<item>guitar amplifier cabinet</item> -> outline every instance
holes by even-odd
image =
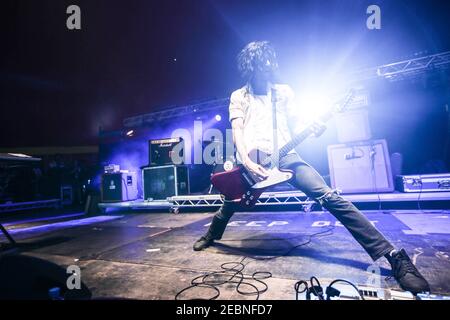
[[[435,174],[413,175],[400,175],[396,177],[396,187],[398,191],[405,192],[441,192],[450,191],[450,173],[444,173],[442,174]]]
[[[107,173],[102,175],[101,202],[118,202],[136,200],[138,196],[137,180],[137,176],[136,172],[119,172],[115,173]]]
[[[149,166],[158,166],[179,164],[184,162],[184,142],[182,138],[169,138],[165,139],[149,140]],[[174,159],[180,162],[175,164],[172,157],[176,155],[173,150],[180,142],[181,144],[181,151],[179,155],[180,159]]]
[[[165,166],[147,167],[142,170],[143,182],[144,200],[165,200],[169,197],[189,194],[189,174],[188,167],[183,165],[167,165]]]
[[[338,143],[347,143],[357,141],[363,141],[371,139],[371,132],[370,128],[368,115],[368,111],[364,109],[360,110],[355,110],[342,113],[338,113],[335,115]]]
[[[375,140],[356,143],[327,146],[331,184],[333,188],[341,189],[343,193],[367,193],[390,192],[394,191],[394,186],[390,162],[390,158],[385,140]]]

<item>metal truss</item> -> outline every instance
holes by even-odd
[[[128,128],[133,127],[137,127],[148,124],[154,124],[154,123],[162,120],[171,118],[187,116],[187,115],[191,116],[197,113],[221,109],[227,108],[229,104],[229,98],[224,98],[220,99],[210,100],[205,102],[183,106],[171,108],[164,110],[146,114],[137,116],[131,117],[124,119],[123,123],[124,127]]]
[[[377,75],[385,78],[390,79],[400,75],[414,75],[421,74],[427,71],[432,70],[441,70],[450,66],[450,51],[441,53],[418,58],[403,61],[382,66],[377,68]]]
[[[202,207],[219,206],[223,204],[223,199],[218,195],[194,195],[192,196],[174,196],[169,198],[168,200],[173,206],[178,207]]]
[[[384,78],[392,81],[401,80],[409,77],[413,77],[424,74],[428,72],[450,69],[450,51],[446,51],[441,53],[415,58],[367,69],[360,70],[351,74],[352,82],[356,82],[361,81],[378,78]]]
[[[304,193],[300,192],[275,192],[271,193],[263,193],[258,200],[256,204],[257,206],[280,205],[293,205],[312,206],[315,202],[308,199]],[[219,195],[194,195],[190,196],[176,196],[168,198],[168,201],[175,207],[202,207],[219,206],[223,204],[223,198]]]

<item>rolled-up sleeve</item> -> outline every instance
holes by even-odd
[[[233,119],[240,118],[244,118],[244,109],[240,92],[236,91],[231,94],[230,100],[229,111],[229,119],[230,123]]]

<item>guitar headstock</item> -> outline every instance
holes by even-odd
[[[353,100],[356,94],[356,90],[353,88],[351,88],[347,93],[344,98],[343,98],[341,103],[337,104],[334,111],[338,113],[344,112],[348,107]]]

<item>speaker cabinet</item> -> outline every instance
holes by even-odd
[[[137,176],[136,172],[120,172],[116,173],[102,174],[101,202],[116,202],[129,201],[137,199],[138,195],[137,180]]]
[[[394,186],[387,144],[385,140],[374,140],[359,143],[334,145],[328,147],[328,158],[330,173],[331,184],[333,188],[338,188],[344,193],[367,193],[390,192],[394,191]]]
[[[357,141],[365,141],[371,139],[371,133],[368,116],[368,111],[364,109],[360,109],[358,110],[354,110],[343,113],[337,113],[335,116],[337,132],[338,142],[341,143],[347,143]]]
[[[161,166],[144,168],[142,171],[143,176],[144,200],[165,200],[169,197],[189,194],[189,174],[188,167],[183,165],[175,166],[177,165],[169,165],[165,166]]]
[[[185,163],[184,152],[184,142],[182,138],[170,138],[166,139],[149,140],[149,166],[156,166],[173,165],[175,160],[180,162],[177,163]],[[181,154],[177,154],[173,149],[178,145]],[[180,157],[178,159],[172,157]]]

